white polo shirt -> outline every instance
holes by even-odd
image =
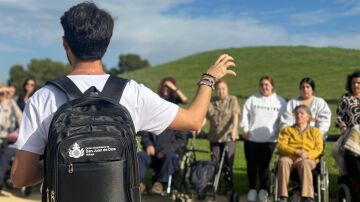
[[[49,127],[54,114],[60,106],[67,102],[67,98],[63,92],[52,86],[45,86],[38,90],[29,100],[25,107],[23,117],[21,123],[18,140],[15,145],[18,150],[22,150],[42,155],[44,152],[47,142]],[[134,125],[136,131],[148,131],[157,134],[159,134],[169,126],[174,119],[178,110],[178,106],[161,98],[155,93],[143,85],[130,80],[127,84],[123,92],[120,102],[129,112],[132,118]],[[101,92],[109,76],[108,74],[105,75],[74,75],[68,76],[76,85],[80,90],[81,92],[85,92],[89,87],[94,86]]]

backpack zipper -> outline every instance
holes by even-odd
[[[68,173],[71,174],[74,172],[73,165],[71,162],[68,166]]]

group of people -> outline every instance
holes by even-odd
[[[11,158],[13,158],[15,154],[14,144],[17,138],[21,120],[22,116],[22,112],[24,108],[25,104],[31,96],[36,90],[36,80],[28,78],[30,79],[26,79],[23,85],[22,91],[18,97],[17,95],[15,86],[9,81],[7,85],[3,84],[0,84],[0,190],[3,185],[4,181],[4,174],[8,171],[10,164]]]
[[[174,80],[168,79],[160,84],[159,96],[144,86],[132,80],[127,82],[119,103],[127,109],[131,117],[135,132],[144,131],[155,134],[143,141],[144,152],[139,154],[140,174],[143,181],[145,176],[144,170],[160,161],[167,162],[167,170],[157,169],[152,190],[160,193],[166,177],[179,167],[174,162],[178,162],[177,154],[172,153],[178,149],[166,150],[154,148],[165,144],[151,142],[160,140],[163,133],[173,133],[168,130],[200,131],[205,119],[211,124],[208,136],[212,153],[212,160],[217,161],[224,148],[228,148],[224,168],[228,190],[233,190],[233,179],[232,170],[239,124],[244,130],[245,152],[249,185],[248,200],[255,201],[257,197],[262,201],[267,197],[266,184],[268,180],[269,164],[274,148],[278,149],[280,156],[278,171],[280,196],[282,201],[287,201],[287,185],[290,170],[294,168],[298,170],[302,185],[301,196],[305,200],[313,200],[312,176],[308,173],[315,167],[315,161],[322,151],[325,137],[330,125],[331,112],[325,101],[321,98],[314,96],[315,82],[310,78],[302,79],[299,86],[300,95],[287,102],[280,96],[276,94],[274,80],[269,76],[260,77],[259,92],[247,98],[240,116],[240,107],[235,96],[229,95],[227,82],[222,79],[225,75],[237,75],[231,68],[235,66],[234,58],[224,53],[201,75],[195,97],[187,109],[176,105],[187,101],[187,97],[178,88]],[[101,60],[107,49],[113,32],[114,22],[111,15],[91,2],[84,2],[73,6],[62,15],[61,22],[64,32],[62,39],[65,53],[73,69],[68,78],[83,92],[93,86],[101,91],[109,77],[103,68]],[[20,187],[41,183],[45,179],[42,163],[38,161],[44,153],[48,140],[49,125],[55,113],[66,101],[66,95],[51,86],[44,86],[34,94],[24,93],[18,105],[21,109],[26,102],[20,125],[19,134],[16,144],[16,155],[12,166],[11,179],[15,186]],[[336,124],[343,132],[359,122],[360,72],[358,71],[348,76],[347,87],[348,92],[341,99],[338,106]],[[7,98],[4,91],[0,91],[0,105],[13,102],[4,102]],[[260,191],[256,190],[256,178],[260,178]],[[55,200],[59,193],[52,192],[51,198]],[[211,99],[212,89],[216,90],[216,96]],[[34,86],[35,83],[27,82],[25,87]],[[45,184],[43,188],[44,194],[49,187]],[[10,124],[11,131],[18,127]]]
[[[287,185],[289,181],[290,171],[294,169],[298,171],[303,189],[298,194],[306,201],[312,201],[314,197],[314,191],[312,183],[312,171],[316,166],[316,162],[322,152],[331,122],[331,111],[326,101],[322,98],[315,96],[316,85],[314,80],[308,77],[303,78],[299,84],[299,95],[287,101],[275,92],[275,82],[271,76],[262,76],[259,81],[259,92],[252,95],[246,100],[241,111],[236,97],[229,94],[228,83],[222,79],[215,82],[215,89],[216,95],[211,99],[205,121],[209,122],[209,131],[206,136],[210,143],[211,157],[212,161],[218,162],[225,146],[228,148],[223,169],[225,177],[225,189],[233,193],[233,178],[232,169],[235,156],[239,125],[243,130],[244,150],[247,166],[247,174],[249,189],[247,197],[248,201],[265,201],[268,196],[269,165],[275,148],[280,155],[278,167],[279,194],[283,202],[287,200],[288,194]],[[342,132],[356,124],[360,123],[359,103],[360,87],[360,70],[349,75],[346,87],[347,92],[340,100],[337,107],[336,124]],[[170,100],[175,103],[186,103],[186,97],[175,84],[175,80],[171,78],[171,85],[163,85],[167,82],[162,81],[159,88],[159,95],[165,99]],[[160,193],[169,176],[175,172],[179,165],[179,159],[173,144],[167,144],[174,149],[172,167],[166,164],[167,172],[160,178],[153,184],[152,192]],[[150,163],[140,168],[143,183],[144,181],[145,173]],[[164,92],[171,91],[170,95],[175,95],[174,97],[164,96]],[[145,152],[151,155],[148,149],[148,144],[144,144]],[[161,140],[162,134],[156,138],[163,141],[162,145],[166,145],[166,140]],[[156,147],[151,147],[152,155],[156,154]],[[259,179],[259,191],[257,191],[257,179]],[[145,161],[140,156],[140,165]],[[146,187],[142,182],[142,192]],[[182,141],[179,148],[184,145],[184,141]],[[334,154],[338,153],[335,148]]]

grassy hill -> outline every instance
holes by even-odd
[[[160,80],[166,76],[172,76],[176,78],[178,85],[189,98],[193,98],[196,88],[196,84],[199,79],[201,74],[211,65],[220,54],[227,53],[234,57],[237,65],[234,70],[239,74],[235,77],[226,77],[229,83],[230,93],[238,97],[240,105],[244,103],[246,98],[258,91],[258,84],[259,78],[263,75],[271,75],[274,79],[277,93],[287,99],[299,95],[298,85],[300,80],[304,77],[310,77],[314,79],[316,84],[316,88],[315,95],[324,98],[329,104],[333,114],[332,119],[332,123],[334,123],[336,104],[341,95],[345,92],[346,75],[360,68],[360,51],[347,49],[333,48],[316,48],[301,46],[295,47],[261,47],[235,48],[211,51],[189,56],[175,61],[149,68],[125,74],[120,76],[133,79],[146,85],[156,91]],[[235,167],[235,184],[238,190],[244,195],[247,191],[245,158],[243,152],[242,143],[239,141],[238,146]],[[332,197],[336,196],[336,181],[337,173],[333,166],[333,161],[331,157],[331,151],[333,143],[326,144],[326,156],[330,172],[330,177],[331,183],[330,188]],[[208,148],[208,143],[199,141],[198,147]],[[329,134],[337,134],[338,130],[332,125]]]

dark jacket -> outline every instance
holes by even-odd
[[[156,155],[157,154],[159,153],[166,154],[169,152],[176,152],[181,153],[186,147],[188,136],[192,133],[188,132],[185,132],[172,130],[168,129],[158,135],[148,132],[143,132],[145,131],[140,132],[141,137],[142,135],[141,146],[143,147],[144,151],[148,146],[153,145],[155,148]]]

